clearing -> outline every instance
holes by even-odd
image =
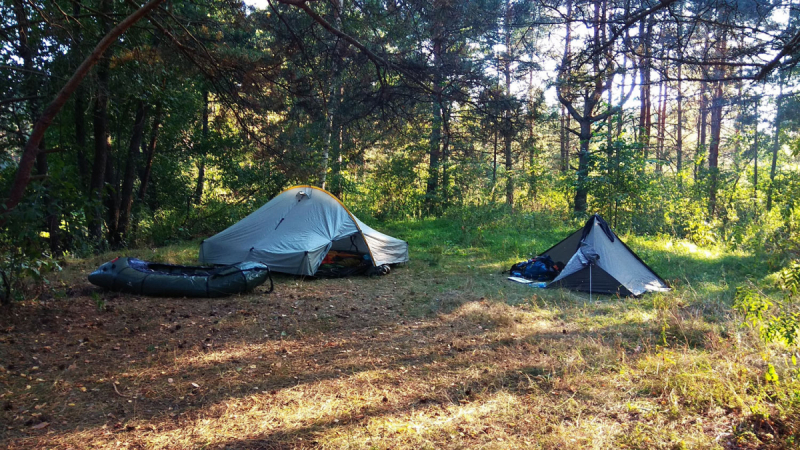
[[[688,242],[624,237],[634,251],[675,288],[671,293],[624,299],[536,289],[508,282],[501,271],[533,249],[544,249],[572,230],[567,228],[523,239],[515,232],[473,231],[440,220],[394,224],[386,231],[410,241],[413,261],[383,277],[313,280],[277,275],[274,293],[267,295],[263,286],[251,294],[221,299],[161,299],[104,292],[89,285],[84,276],[111,255],[71,262],[36,297],[0,313],[0,448],[367,448],[371,449],[490,448],[791,448],[799,437],[798,388],[783,375],[793,368],[781,348],[765,347],[731,310],[736,285],[750,280],[766,284],[767,270],[750,255],[698,248]],[[154,250],[130,251],[131,256],[171,262],[192,262],[198,246],[194,243]],[[765,382],[768,358],[774,363],[782,382]]]

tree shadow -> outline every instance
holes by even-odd
[[[22,446],[47,445],[53,437],[66,437],[107,427],[125,432],[127,423],[147,423],[160,430],[173,430],[204,417],[215,417],[214,408],[234,399],[246,401],[254,396],[270,399],[289,391],[366,376],[372,373],[391,374],[377,385],[389,391],[404,379],[428,382],[431,373],[444,373],[447,381],[470,371],[484,370],[452,385],[433,378],[431,391],[360,407],[356,412],[323,419],[290,430],[280,429],[241,439],[207,443],[213,448],[301,448],[314,445],[313,440],[320,432],[361,423],[380,416],[461,403],[502,391],[523,395],[532,384],[545,396],[565,369],[552,352],[559,340],[578,344],[593,339],[612,352],[618,335],[640,337],[658,332],[659,327],[619,324],[588,331],[537,331],[511,338],[493,339],[493,326],[471,316],[445,312],[409,319],[401,305],[410,297],[410,288],[395,286],[403,278],[321,280],[297,286],[270,297],[253,295],[221,300],[168,301],[123,295],[113,298],[112,313],[101,313],[85,307],[71,312],[67,307],[48,313],[48,329],[68,319],[68,326],[76,330],[44,353],[40,345],[32,345],[41,366],[54,366],[57,380],[89,388],[82,394],[59,392],[57,388],[36,387],[38,396],[62,404],[74,401],[87,411],[79,423],[51,421],[48,430],[54,434],[26,440],[23,434],[0,430],[0,439]],[[64,360],[63,356],[85,349],[133,358],[138,362],[104,367],[105,373],[72,375],[69,365],[80,363],[87,353]],[[330,310],[323,322],[328,328],[298,332],[283,324],[304,324]],[[368,295],[352,292],[366,283],[376,284]],[[349,304],[329,308],[332,301],[352,296]],[[499,360],[496,355],[511,351],[514,361]],[[92,376],[107,379],[102,383],[89,384]],[[621,348],[635,359],[632,345]],[[269,328],[269,338],[255,333]],[[31,406],[14,404],[14,412]],[[16,381],[15,387],[23,390],[25,381]],[[210,380],[195,387],[192,380]],[[36,324],[28,324],[27,331],[36,331]],[[285,336],[273,330],[290,329]],[[494,370],[499,365],[509,366],[504,370]],[[702,348],[700,339],[692,348]],[[127,309],[124,302],[136,305]],[[214,382],[226,385],[218,389]]]

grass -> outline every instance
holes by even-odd
[[[527,218],[542,227],[531,227],[519,216],[504,218],[473,216],[388,224],[378,228],[410,241],[412,262],[383,277],[309,281],[278,275],[275,293],[267,295],[262,287],[250,294],[222,299],[158,299],[102,292],[85,282],[86,273],[115,254],[74,261],[29,299],[0,314],[0,448],[329,448],[333,449],[522,448],[794,448],[800,436],[800,391],[785,347],[764,345],[731,309],[735,287],[749,280],[769,291],[771,276],[751,255],[695,246],[680,240],[622,237],[644,260],[674,286],[673,292],[626,299],[529,288],[506,281],[503,273],[511,264],[556,243],[574,229],[542,215]],[[133,256],[177,263],[194,263],[197,243],[129,252]],[[778,369],[779,383],[765,381],[768,360]]]

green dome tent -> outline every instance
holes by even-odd
[[[550,288],[560,287],[585,292],[629,296],[638,296],[648,292],[661,292],[671,290],[666,282],[649,267],[623,242],[614,233],[606,222],[596,213],[587,222],[585,226],[541,254],[550,256],[553,261],[566,261],[564,268],[556,278],[545,287]]]
[[[313,186],[297,186],[284,191],[257,210],[237,223],[201,243],[199,260],[207,264],[232,264],[244,261],[257,261],[266,264],[273,271],[301,275],[315,275],[324,258],[331,250],[356,253],[365,256],[375,267],[408,262],[408,243],[376,231],[359,220],[337,199],[329,192]]]

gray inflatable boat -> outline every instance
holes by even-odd
[[[268,292],[272,292],[273,286],[269,268],[264,264],[256,262],[245,262],[219,267],[185,266],[147,262],[134,258],[117,258],[102,265],[87,277],[92,284],[106,289],[140,295],[170,297],[220,297],[247,292],[270,279],[270,287]]]

